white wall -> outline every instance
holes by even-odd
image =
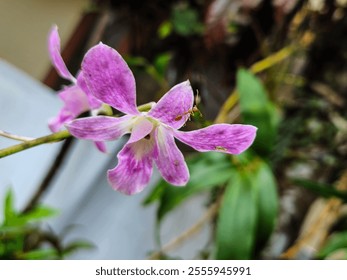
[[[81,14],[88,6],[89,0],[0,0],[0,57],[23,70],[36,79],[42,80],[47,72],[50,66],[47,49],[47,35],[52,25],[58,24],[63,46],[69,38],[80,18]]]

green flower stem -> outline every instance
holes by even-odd
[[[19,152],[39,145],[44,144],[62,141],[67,138],[72,137],[68,130],[65,130],[45,136],[38,138],[33,139],[25,137],[14,135],[0,130],[0,136],[10,138],[15,140],[22,141],[22,143],[2,149],[0,151],[0,158],[2,158]],[[148,103],[144,104],[137,107],[140,112],[146,112],[150,110],[155,103],[153,101]],[[109,106],[104,106],[104,110],[107,115],[112,115],[111,110]]]
[[[42,144],[57,142],[58,142],[67,138],[71,137],[71,134],[66,130],[64,130],[59,132],[48,135],[42,137],[27,141],[25,141],[22,143],[2,149],[0,151],[0,158],[2,158],[16,153]]]

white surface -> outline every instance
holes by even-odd
[[[58,25],[63,47],[68,40],[79,21],[84,10],[91,1],[87,0],[48,0],[0,0],[0,56],[18,67],[37,79],[43,79],[45,75],[51,66],[47,49],[47,37],[52,25],[56,24]]]
[[[50,90],[42,85],[34,81],[24,73],[17,72],[19,71],[0,59],[0,129],[15,134],[30,137],[39,137],[50,133],[47,124],[47,119],[49,118],[59,110],[60,104]],[[40,180],[59,148],[60,143],[52,145],[44,145],[18,153],[0,160],[0,196],[3,197],[7,187],[11,186],[15,189],[16,203],[17,207],[22,208],[35,187],[39,184]],[[0,149],[19,142],[0,137]],[[0,212],[2,215],[2,209],[3,199],[0,199]]]

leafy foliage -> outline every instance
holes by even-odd
[[[325,198],[336,197],[341,199],[346,202],[347,202],[347,191],[341,191],[337,190],[332,186],[327,184],[319,183],[315,182],[311,180],[299,179],[293,179],[293,182],[298,185],[305,188],[310,190],[316,193],[320,196]]]
[[[216,225],[215,254],[216,259],[250,259],[256,257],[256,249],[264,247],[274,228],[278,210],[277,185],[272,171],[268,164],[257,155],[268,157],[273,147],[279,121],[279,114],[268,97],[265,89],[260,80],[247,70],[240,69],[237,74],[237,90],[239,95],[241,115],[245,123],[252,124],[258,127],[257,138],[250,151],[234,157],[219,153],[205,153],[194,156],[187,161],[191,176],[190,180],[185,188],[174,188],[162,179],[143,203],[146,205],[158,201],[157,221],[159,225],[165,216],[190,197],[200,192],[225,188]]]
[[[343,231],[345,232],[336,233],[331,236],[330,237],[327,241],[327,242],[320,251],[317,255],[317,257],[323,259],[328,257],[334,253],[338,251],[343,250],[345,251],[345,258],[347,258],[347,231]]]
[[[237,73],[237,89],[239,96],[241,113],[244,123],[251,124],[258,127],[257,136],[252,148],[260,154],[260,155],[267,156],[273,149],[277,134],[277,129],[280,118],[279,119],[279,114],[274,105],[268,98],[266,90],[260,80],[257,78],[250,72],[244,69],[240,69]]]
[[[221,207],[217,224],[216,255],[216,259],[250,259],[255,257],[255,248],[264,246],[274,228],[277,215],[278,203],[276,185],[272,172],[265,162],[254,158],[246,164],[238,165],[239,171],[231,178],[226,188]]]
[[[203,23],[199,20],[199,16],[197,10],[191,8],[185,4],[176,5],[173,9],[170,20],[164,21],[161,25],[158,31],[159,37],[163,39],[170,35],[174,32],[179,35],[184,36],[189,36],[197,34],[199,35],[203,33],[204,27]]]
[[[54,209],[40,205],[25,213],[18,212],[14,207],[14,196],[10,188],[5,196],[4,211],[4,218],[2,223],[0,226],[0,259],[60,259],[67,255],[80,249],[89,249],[93,246],[87,242],[81,241],[74,241],[71,243],[63,246],[59,237],[54,234],[53,232],[41,229],[38,223],[46,220],[57,215],[59,213]],[[46,244],[50,245],[48,248],[41,245]]]
[[[245,172],[239,173],[229,182],[224,195],[219,215],[217,227],[216,250],[216,259],[248,259],[253,255],[253,251],[255,239],[256,223],[256,217],[257,213],[256,206],[256,198],[254,189],[251,185],[251,179]]]
[[[166,83],[164,76],[171,58],[171,57],[170,53],[161,53],[163,54],[158,54],[155,58],[153,63],[150,63],[146,58],[142,57],[138,57],[130,56],[132,57],[127,57],[126,60],[128,64],[131,68],[143,69],[145,73],[146,73],[150,76],[160,84]]]
[[[145,200],[144,204],[147,205],[156,201],[159,200],[159,205],[157,214],[157,218],[159,222],[164,218],[166,214],[178,206],[184,201],[190,197],[200,192],[210,190],[216,187],[219,187],[224,185],[232,175],[233,171],[231,168],[231,162],[228,157],[222,154],[210,152],[210,153],[199,154],[186,161],[191,174],[190,179],[186,187],[180,188],[173,188],[170,184],[163,180],[162,179]]]
[[[173,210],[190,197],[204,191],[209,191],[226,186],[217,222],[216,247],[216,259],[247,259],[255,257],[255,248],[264,246],[272,232],[276,221],[278,208],[277,187],[271,170],[267,164],[251,153],[246,153],[231,160],[230,156],[218,153],[206,153],[196,155],[187,161],[191,174],[191,179],[185,188],[172,187],[162,179],[143,203],[147,205],[159,201],[157,219],[159,224],[168,213]]]
[[[257,207],[257,240],[260,246],[264,246],[271,234],[274,229],[277,218],[278,210],[277,184],[272,171],[270,167],[263,161],[259,166],[254,175],[252,181],[256,193]]]

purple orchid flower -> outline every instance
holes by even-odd
[[[183,186],[189,181],[189,172],[182,153],[175,144],[175,138],[201,152],[214,151],[236,154],[241,153],[251,145],[255,138],[257,128],[250,125],[217,124],[198,130],[186,132],[177,130],[189,119],[189,113],[193,106],[194,95],[188,80],[175,86],[169,91],[147,112],[140,112],[136,106],[136,92],[134,76],[128,66],[119,53],[110,47],[101,43],[88,51],[82,63],[82,69],[86,83],[90,91],[96,98],[120,111],[126,114],[121,117],[96,116],[78,119],[71,122],[66,125],[71,134],[78,138],[96,141],[105,141],[119,139],[123,134],[131,133],[130,138],[118,155],[118,164],[115,168],[108,171],[108,179],[113,189],[129,195],[142,191],[151,178],[154,162],[165,181],[176,186]]]
[[[77,79],[69,72],[62,58],[60,51],[60,39],[57,26],[53,26],[50,32],[48,40],[48,47],[51,61],[56,70],[61,77],[70,81],[71,85],[64,87],[58,94],[60,99],[63,101],[64,105],[56,117],[51,119],[48,124],[51,131],[54,132],[58,132],[62,128],[65,123],[74,119],[84,112],[100,109],[102,106],[102,102],[96,99],[93,95],[88,92],[88,89],[84,82],[82,71],[77,75]],[[98,149],[103,152],[106,152],[106,148],[103,142],[96,141],[95,144]]]

